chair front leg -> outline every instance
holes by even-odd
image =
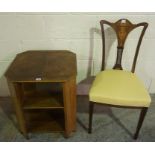
[[[89,124],[88,133],[92,133],[92,125],[93,113],[94,107],[94,103],[90,101],[89,104]]]
[[[146,114],[148,109],[149,108],[146,107],[142,108],[139,119],[137,127],[136,132],[134,136],[134,139],[137,139],[141,128]]]

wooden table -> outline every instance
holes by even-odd
[[[17,55],[13,62],[12,62],[5,75],[7,79],[12,99],[15,107],[17,119],[19,126],[20,130],[24,136],[28,138],[28,131],[32,132],[35,131],[63,131],[67,138],[71,133],[71,132],[76,130],[76,76],[77,72],[76,59],[76,55],[69,51],[62,50],[54,51],[56,50],[44,51],[38,51],[27,51]]]

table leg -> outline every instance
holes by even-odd
[[[77,107],[76,102],[76,78],[72,78],[69,82],[70,82],[70,99],[71,97],[70,102],[72,117],[72,125],[71,123],[72,127],[72,130],[75,131],[76,129],[76,109],[77,109],[76,105]]]
[[[65,136],[68,137],[69,137],[71,133],[74,129],[75,132],[76,124],[76,95],[75,97],[76,93],[76,90],[75,79],[71,79],[63,83],[63,94],[64,106],[65,122]]]
[[[23,134],[25,137],[25,138],[29,139],[28,138],[26,127],[26,124],[24,116],[24,113],[22,107],[22,90],[21,86],[22,87],[20,83],[13,83],[8,81],[8,83],[12,99],[13,99],[14,107],[15,107],[16,115],[20,130]]]

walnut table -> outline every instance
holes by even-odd
[[[76,130],[76,76],[77,72],[76,59],[76,55],[70,51],[60,50],[39,51],[28,51],[18,54],[10,66],[5,74],[7,79],[12,99],[15,107],[17,119],[19,126],[20,130],[27,139],[28,137],[28,132],[39,131],[62,131],[66,137],[70,136],[71,132]]]

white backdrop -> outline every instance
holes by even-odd
[[[149,26],[143,39],[137,64],[136,71],[137,74],[145,84],[150,93],[155,93],[155,25],[155,13],[93,13],[74,13],[67,12],[63,13],[0,13],[0,96],[5,96],[9,95],[7,84],[4,75],[5,71],[16,55],[18,53],[28,50],[48,49],[55,50],[63,49],[70,50],[77,54],[78,71],[77,82],[78,83],[83,80],[88,76],[90,76],[89,71],[91,72],[91,75],[95,75],[99,70],[101,63],[101,53],[102,49],[101,42],[101,35],[99,21],[102,19],[108,20],[114,22],[121,18],[125,18],[129,19],[132,23],[144,22],[148,22]],[[133,32],[129,35],[125,46],[123,58],[123,65],[124,69],[130,69],[133,55],[135,50],[135,46],[137,42],[137,37],[140,31],[140,29]],[[115,61],[117,41],[113,31],[107,27],[106,29],[107,43],[106,50],[108,51],[107,58],[107,68],[111,68]]]

